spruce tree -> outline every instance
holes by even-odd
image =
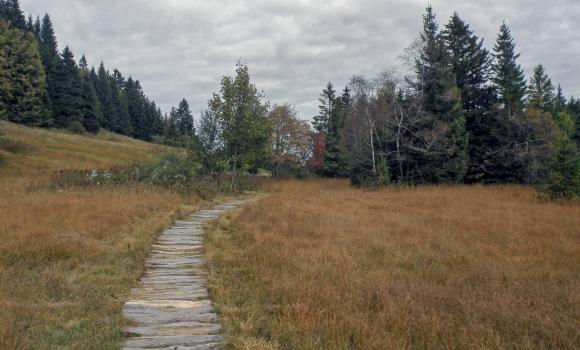
[[[437,156],[431,156],[418,161],[422,163],[425,180],[434,182],[443,181],[449,181],[458,182],[462,181],[467,171],[468,147],[465,116],[462,109],[461,92],[457,86],[452,62],[446,48],[445,42],[439,30],[435,14],[429,5],[423,18],[423,30],[421,34],[421,49],[419,57],[416,62],[417,88],[420,93],[422,109],[426,112],[421,127],[426,130],[430,128],[441,129],[441,124],[448,125],[447,129],[445,155]],[[425,155],[418,155],[422,159]],[[465,35],[469,36],[468,31]]]
[[[554,103],[554,107],[555,113],[560,113],[564,111],[566,109],[567,101],[562,88],[560,84],[558,84],[556,97],[555,98]]]
[[[523,101],[526,94],[526,83],[524,73],[517,61],[520,55],[515,53],[515,44],[509,28],[504,22],[500,28],[496,43],[494,47],[493,82],[499,94],[500,100],[507,115],[512,116],[521,112],[524,106]]]
[[[53,101],[55,98],[55,81],[56,67],[60,60],[58,50],[58,45],[56,37],[50,17],[47,13],[43,19],[39,30],[40,44],[40,52],[46,75],[47,92],[48,92],[45,103],[48,107],[51,113],[54,114],[54,106]]]
[[[0,104],[4,108],[2,113],[11,121],[33,126],[41,126],[46,119],[48,114],[43,99],[46,94],[45,83],[45,75],[40,58],[39,50],[34,35],[16,28],[11,29],[6,22],[0,20]]]
[[[179,104],[176,112],[178,116],[177,127],[178,127],[178,131],[182,137],[186,139],[191,137],[194,133],[194,120],[188,103],[186,99],[183,99]]]
[[[82,112],[82,122],[86,131],[97,134],[100,129],[102,120],[100,105],[91,77],[91,73],[88,69],[88,64],[85,56],[83,55],[79,63],[82,94],[81,92],[82,104],[81,108]]]
[[[483,46],[483,39],[480,40],[470,29],[468,25],[455,13],[451,18],[442,34],[456,80],[456,85],[460,89],[464,112],[478,111],[479,109],[491,107],[486,104],[488,91],[487,85],[491,67],[491,61],[489,52]]]
[[[70,128],[78,132],[82,131],[83,127],[83,107],[82,86],[78,68],[74,59],[74,55],[67,46],[63,51],[61,58],[58,63],[55,70],[54,93],[54,98],[53,102],[55,125],[61,128]]]
[[[132,132],[132,136],[139,139],[145,140],[149,140],[149,127],[146,114],[145,97],[140,84],[139,81],[133,80],[132,77],[128,77],[125,87],[126,97],[127,95],[129,119],[133,128]]]
[[[329,82],[326,87],[323,91],[319,99],[320,104],[318,109],[320,110],[319,114],[314,117],[313,124],[314,129],[318,132],[326,137],[329,131],[330,116],[331,116],[335,101],[336,97],[336,92],[333,87],[332,83]]]
[[[8,22],[10,28],[18,29],[22,31],[27,31],[28,29],[26,19],[22,11],[18,0],[4,0],[0,2],[0,19],[4,20]]]
[[[551,157],[548,162],[549,169],[549,173],[545,190],[553,199],[568,199],[576,196],[580,196],[580,153],[576,144],[570,139],[574,132],[575,126],[571,117],[567,117],[563,122],[562,130],[562,134],[556,145]]]
[[[529,90],[528,107],[544,111],[545,112],[553,112],[554,102],[555,97],[554,92],[554,88],[551,80],[548,76],[542,64],[538,64],[534,69],[533,75],[530,79]]]
[[[114,132],[117,130],[116,112],[113,97],[113,90],[109,73],[106,69],[102,61],[97,71],[95,89],[99,100],[103,117],[102,126],[107,130]]]

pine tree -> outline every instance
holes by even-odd
[[[18,29],[22,31],[27,31],[28,29],[26,19],[22,11],[18,0],[4,0],[0,2],[0,19],[8,22],[10,28]]]
[[[74,59],[74,55],[67,46],[63,51],[61,58],[58,63],[55,70],[54,93],[54,98],[53,102],[55,125],[61,128],[70,128],[77,132],[83,131],[83,102],[81,81],[78,68]]]
[[[422,45],[419,57],[416,62],[416,71],[418,79],[417,88],[421,95],[421,105],[426,114],[423,120],[422,128],[426,130],[432,128],[440,129],[442,124],[448,125],[447,140],[445,160],[439,156],[431,156],[421,160],[425,179],[429,181],[451,181],[458,182],[462,181],[467,171],[468,149],[468,137],[466,133],[466,122],[462,107],[461,92],[457,86],[451,58],[448,53],[442,36],[439,32],[438,25],[433,9],[429,5],[423,18],[424,22],[423,31],[420,36]],[[457,64],[462,63],[457,55]],[[463,33],[472,40],[468,32]],[[457,26],[465,27],[458,21]],[[441,167],[442,163],[446,163],[446,167]],[[463,81],[466,87],[469,82]]]
[[[103,62],[101,62],[96,75],[96,91],[100,104],[103,117],[102,126],[107,130],[114,132],[117,130],[116,112],[113,97],[113,91],[109,72],[106,70]]]
[[[6,22],[0,20],[0,104],[3,110],[0,114],[4,114],[10,121],[40,127],[47,118],[47,111],[43,99],[46,94],[45,83],[45,74],[43,69],[37,44],[33,34],[24,32],[16,28],[11,29]]]
[[[129,119],[133,128],[132,133],[133,137],[144,140],[148,140],[150,136],[149,133],[149,128],[146,116],[145,105],[145,97],[139,81],[134,80],[129,76],[125,85],[126,97],[127,95]]]
[[[520,55],[515,53],[515,44],[509,28],[504,22],[500,28],[500,32],[494,47],[494,62],[493,67],[494,75],[492,80],[496,88],[499,93],[501,102],[507,115],[512,116],[522,111],[523,107],[523,102],[526,92],[526,83],[524,73],[517,61]]]
[[[318,115],[314,117],[313,124],[314,129],[318,132],[325,136],[328,134],[329,130],[330,117],[335,102],[336,96],[336,92],[333,87],[332,83],[329,82],[326,87],[323,91],[319,99],[320,104],[319,109],[320,111]]]
[[[567,101],[562,88],[560,84],[558,84],[556,98],[555,96],[554,105],[554,109],[556,113],[560,113],[562,112],[566,109]]]
[[[554,102],[554,88],[551,81],[541,63],[534,68],[534,73],[530,80],[529,90],[528,107],[544,111],[545,112],[553,112]]]
[[[194,135],[194,122],[193,118],[188,102],[184,98],[179,104],[177,109],[178,121],[177,123],[178,131],[183,138],[189,138]]]
[[[88,64],[85,56],[83,55],[79,63],[82,94],[81,92],[82,104],[81,108],[82,112],[82,122],[86,131],[97,134],[100,129],[102,120],[100,105],[94,85],[91,79],[91,73],[88,69]]]
[[[468,25],[455,13],[451,18],[443,33],[443,38],[456,79],[456,85],[460,89],[464,112],[478,111],[482,108],[490,108],[486,105],[488,90],[487,85],[491,67],[490,53],[483,46],[483,39],[478,39],[476,35],[470,30]]]
[[[50,17],[47,13],[43,19],[39,29],[40,47],[40,52],[43,64],[46,74],[47,96],[45,102],[52,115],[50,115],[52,120],[54,113],[54,106],[53,101],[55,98],[55,80],[56,68],[59,61],[58,45],[56,37]]]
[[[549,170],[549,174],[545,191],[554,199],[561,198],[568,199],[576,196],[580,196],[580,153],[577,146],[570,138],[575,128],[573,120],[569,117],[563,121],[563,134],[556,144],[555,148],[551,157],[548,162]]]

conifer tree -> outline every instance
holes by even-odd
[[[493,67],[494,75],[492,80],[499,94],[500,100],[507,115],[512,116],[522,111],[523,107],[523,100],[526,94],[526,83],[524,73],[517,61],[521,54],[515,54],[515,44],[509,28],[504,22],[500,28],[496,43],[494,47],[494,62]]]
[[[571,117],[567,116],[563,122],[562,131],[562,135],[557,142],[552,155],[548,162],[549,172],[547,183],[545,190],[553,199],[560,198],[568,199],[576,196],[580,196],[580,153],[576,144],[571,140],[571,136],[574,132],[575,126]]]
[[[81,92],[82,104],[81,108],[82,112],[82,122],[85,130],[91,133],[96,133],[100,130],[102,119],[102,115],[98,98],[93,84],[91,78],[91,73],[88,69],[88,64],[84,54],[79,62],[82,94]]]
[[[178,116],[177,127],[178,127],[178,131],[182,137],[186,138],[190,138],[194,133],[194,120],[188,102],[184,98],[179,104],[176,112]]]
[[[0,3],[0,19],[4,20],[8,22],[10,28],[18,29],[22,31],[27,31],[28,29],[26,19],[22,11],[18,0],[2,0]]]
[[[529,90],[528,107],[547,112],[553,112],[554,100],[554,88],[551,80],[548,76],[542,64],[538,64],[534,69],[533,75],[530,79]]]
[[[50,17],[47,13],[44,17],[40,26],[39,35],[40,53],[46,74],[47,96],[45,103],[48,107],[51,113],[54,114],[54,106],[53,101],[55,98],[55,81],[56,67],[60,59],[58,49],[58,45],[56,37]]]
[[[63,51],[62,55],[55,69],[54,94],[54,98],[53,102],[55,125],[61,128],[70,128],[76,131],[82,131],[83,126],[83,102],[81,81],[78,68],[74,59],[74,55],[67,46]]]
[[[435,14],[429,5],[423,18],[424,22],[421,38],[421,48],[420,55],[416,62],[417,88],[421,95],[421,105],[426,114],[424,118],[422,127],[426,129],[433,128],[440,129],[442,123],[448,125],[446,154],[444,160],[439,157],[430,157],[423,160],[426,177],[432,181],[451,181],[458,182],[462,181],[467,171],[468,147],[465,116],[462,109],[461,92],[458,88],[450,57],[447,51],[443,37],[439,31]],[[441,167],[442,163],[447,163],[446,167]]]
[[[554,108],[556,113],[560,113],[564,111],[566,109],[567,101],[562,88],[560,84],[558,84],[556,98],[555,96],[554,104]]]
[[[45,74],[43,69],[37,44],[33,34],[25,32],[15,28],[11,29],[6,22],[0,20],[0,105],[4,108],[2,113],[10,120],[17,123],[21,123],[33,126],[40,126],[46,121],[48,113],[43,100],[46,94],[45,83]]]
[[[103,62],[101,62],[96,75],[96,92],[99,99],[103,118],[102,126],[107,130],[115,132],[117,128],[116,112],[113,97],[113,91],[109,72],[106,70]]]
[[[329,130],[330,119],[335,102],[336,98],[336,92],[333,87],[332,83],[329,82],[326,87],[323,91],[319,99],[320,104],[319,109],[320,111],[318,115],[314,117],[313,124],[314,129],[318,132],[325,136],[328,134]]]

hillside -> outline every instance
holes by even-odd
[[[98,135],[81,135],[51,130],[30,128],[12,123],[5,122],[0,124],[5,141],[0,141],[0,156],[2,163],[0,170],[0,176],[40,176],[49,175],[55,171],[66,169],[76,169],[99,168],[134,162],[141,162],[151,160],[163,153],[176,152],[181,152],[180,150],[149,143],[105,131],[101,131]]]
[[[0,311],[0,349],[32,348],[54,348],[73,349],[90,348],[115,349],[121,336],[123,321],[121,314],[122,302],[141,273],[143,261],[151,241],[157,231],[170,222],[183,205],[197,200],[159,189],[140,186],[113,189],[105,188],[62,191],[51,190],[49,186],[50,177],[56,171],[64,169],[88,169],[151,160],[166,152],[182,152],[107,133],[91,136],[75,135],[60,131],[32,129],[4,122],[1,128],[4,135],[0,148],[0,223]]]

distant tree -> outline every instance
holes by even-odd
[[[1,109],[0,113],[12,121],[33,126],[40,126],[48,120],[48,112],[44,103],[46,93],[45,84],[45,73],[43,69],[37,44],[33,34],[22,31],[16,28],[11,29],[5,21],[0,20],[0,103]]]
[[[184,99],[180,102],[176,111],[177,117],[177,123],[178,133],[184,138],[191,138],[194,134],[194,120],[188,103],[186,99]]]
[[[335,105],[336,95],[333,85],[329,82],[326,87],[323,91],[319,99],[320,104],[319,107],[319,114],[314,117],[313,122],[314,129],[320,133],[326,136],[329,131],[330,119]]]
[[[570,138],[574,132],[575,126],[571,116],[566,116],[563,122],[562,134],[557,142],[551,157],[548,162],[549,169],[549,173],[545,190],[552,198],[563,198],[568,199],[576,196],[580,196],[580,153],[577,146]]]
[[[219,173],[224,169],[220,166],[221,162],[224,143],[221,137],[221,128],[219,119],[213,114],[211,110],[207,110],[202,113],[197,126],[197,135],[196,152],[199,153],[203,166],[203,172],[207,174]]]
[[[538,64],[534,69],[534,72],[531,78],[528,90],[529,92],[528,104],[528,108],[533,108],[547,112],[553,112],[554,110],[555,97],[554,92],[554,87],[551,80],[548,76],[542,64]]]
[[[115,132],[117,128],[115,101],[113,101],[113,89],[109,72],[106,69],[102,61],[97,72],[95,85],[95,89],[99,100],[103,117],[102,126],[107,130]]]
[[[492,80],[499,94],[501,103],[502,103],[507,115],[512,116],[522,111],[523,107],[523,101],[526,94],[526,83],[524,73],[517,61],[520,55],[515,53],[515,44],[509,28],[504,22],[501,27],[494,49],[493,79]]]
[[[83,126],[83,91],[79,71],[72,52],[67,46],[63,51],[61,58],[58,63],[55,70],[54,93],[53,106],[54,110],[55,126],[62,128],[71,128],[78,132]]]
[[[272,126],[272,174],[277,177],[290,175],[298,169],[304,166],[312,154],[310,139],[311,130],[307,122],[299,120],[293,106],[286,104],[284,105],[275,105],[270,113],[270,118]]]
[[[554,107],[555,113],[560,113],[564,111],[566,109],[567,101],[562,88],[560,84],[558,84],[557,89],[557,93],[554,102]]]
[[[247,65],[238,62],[235,77],[225,76],[222,80],[220,94],[215,94],[209,102],[209,108],[220,122],[225,148],[225,152],[230,162],[233,175],[232,177],[231,190],[236,190],[237,175],[241,168],[256,171],[260,163],[268,158],[268,150],[271,128],[268,116],[268,105],[261,101],[263,97],[252,82]]]
[[[81,108],[82,112],[82,122],[85,130],[91,133],[97,133],[100,129],[102,121],[102,114],[99,100],[96,93],[94,85],[91,78],[91,73],[88,69],[88,64],[85,56],[83,55],[79,63],[82,94],[81,92],[82,104]]]

